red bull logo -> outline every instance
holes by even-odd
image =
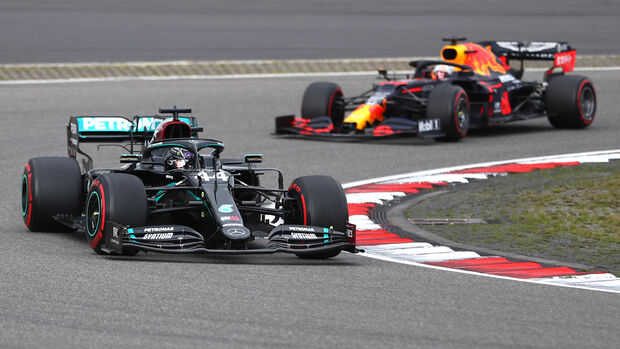
[[[359,106],[350,114],[345,118],[344,122],[351,123],[356,123],[356,128],[360,130],[364,129],[368,125],[372,124],[376,121],[383,121],[383,114],[386,108],[385,105],[385,98],[381,104],[363,104]]]

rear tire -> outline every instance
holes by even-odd
[[[285,224],[295,224],[310,225],[329,228],[333,226],[333,230],[345,232],[348,219],[348,207],[345,195],[341,185],[334,178],[327,176],[304,176],[294,180],[288,190],[288,195],[297,198],[300,204],[299,207],[300,217],[290,219],[285,219]],[[296,254],[299,258],[306,259],[325,259],[337,256],[341,252],[341,248],[336,250],[309,254]]]
[[[74,158],[60,157],[40,157],[29,160],[24,169],[24,174],[22,178],[22,213],[24,222],[29,230],[38,232],[51,231],[63,232],[74,230],[56,221],[53,216],[59,214],[78,216],[81,214],[83,199],[83,192],[81,172],[77,162]]]
[[[129,174],[109,173],[98,176],[91,184],[86,201],[85,217],[87,241],[96,253],[105,254],[101,249],[104,242],[104,230],[106,222],[111,221],[124,226],[138,227],[146,225],[147,213],[147,203],[144,185],[138,177]],[[123,248],[123,255],[135,255],[137,251],[131,248]]]
[[[596,109],[596,93],[593,84],[587,77],[571,75],[563,75],[552,78],[546,90],[546,107],[549,122],[556,128],[567,128],[578,129],[587,127],[592,123],[595,117]]]
[[[429,94],[426,113],[428,118],[436,118],[440,119],[441,129],[446,135],[436,139],[439,141],[446,141],[455,142],[466,136],[470,125],[470,106],[468,97],[464,89],[459,86],[447,84],[443,84],[434,88]]]
[[[330,117],[335,128],[339,128],[343,121],[344,117],[344,103],[342,90],[337,84],[329,82],[314,82],[307,87],[302,98],[301,117],[311,119],[318,116],[328,116]]]

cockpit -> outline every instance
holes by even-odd
[[[167,140],[155,141],[143,150],[141,164],[155,171],[184,170],[189,170],[205,168],[213,168],[215,159],[224,148],[223,144],[219,141],[207,139],[173,139]]]

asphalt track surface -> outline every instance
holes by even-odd
[[[553,1],[526,0],[516,1],[478,0],[417,1],[345,0],[334,1],[316,0],[293,1],[285,0],[250,1],[208,0],[92,1],[5,0],[0,3],[0,63],[136,61],[246,59],[291,59],[438,56],[442,37],[465,36],[472,40],[568,41],[583,54],[620,54],[620,21],[620,2],[605,0],[583,1],[579,0]]]
[[[620,93],[619,72],[588,72],[598,91],[599,110],[593,126],[582,131],[553,130],[543,118],[472,134],[457,145],[416,140],[376,143],[334,143],[271,138],[274,115],[298,112],[302,91],[313,78],[147,82],[118,82],[9,86],[0,86],[0,137],[0,183],[4,199],[0,204],[0,347],[247,347],[615,347],[619,340],[620,298],[615,294],[517,282],[408,266],[344,254],[330,261],[307,262],[288,255],[231,257],[139,255],[128,260],[95,255],[78,234],[44,234],[27,232],[19,215],[21,168],[31,156],[66,155],[65,127],[69,114],[150,114],[160,107],[175,105],[192,107],[209,136],[226,142],[225,156],[264,152],[266,166],[281,167],[288,181],[305,174],[331,174],[343,183],[399,173],[481,162],[562,153],[615,149],[620,146],[617,97]],[[0,63],[220,59],[335,58],[437,55],[441,37],[461,35],[476,39],[568,40],[584,54],[618,54],[620,45],[618,16],[620,4],[610,1],[590,1],[585,9],[582,1],[535,1],[503,2],[487,0],[459,1],[341,1],[337,2],[277,0],[243,4],[231,1],[53,2],[40,0],[0,2]],[[373,80],[369,77],[329,78],[340,83],[347,94],[361,91]]]
[[[86,114],[132,115],[153,113],[158,107],[191,107],[206,131],[204,136],[222,139],[227,147],[223,155],[232,157],[247,153],[265,153],[265,165],[282,168],[287,184],[295,177],[310,174],[329,174],[344,183],[380,176],[481,162],[554,154],[620,148],[620,120],[616,112],[620,75],[617,71],[588,72],[598,91],[599,107],[595,124],[584,130],[555,130],[543,118],[474,133],[458,143],[438,143],[431,140],[402,140],[386,143],[335,143],[271,137],[274,115],[298,112],[303,87],[318,78],[283,78],[149,82],[143,81],[7,86],[0,86],[1,121],[0,182],[4,199],[0,205],[0,280],[0,347],[188,347],[192,346],[245,347],[614,347],[620,339],[618,330],[620,299],[617,294],[523,283],[390,263],[344,253],[331,261],[303,261],[288,255],[256,256],[174,256],[150,254],[127,258],[97,256],[78,234],[31,233],[26,230],[20,216],[20,183],[23,166],[30,157],[46,155],[66,156],[65,126],[69,115]],[[367,77],[328,78],[340,82],[346,94],[360,92],[374,80]],[[101,164],[116,159],[104,154]]]

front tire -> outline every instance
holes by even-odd
[[[142,182],[138,177],[129,174],[109,173],[98,176],[91,184],[86,201],[85,217],[87,241],[96,253],[105,254],[101,249],[104,241],[104,231],[106,222],[111,221],[124,226],[138,227],[146,225],[147,213],[147,204],[145,188]],[[123,248],[123,255],[134,255],[138,251],[130,248]]]
[[[77,216],[81,214],[83,194],[81,171],[76,160],[72,158],[62,157],[39,157],[29,160],[24,169],[22,180],[22,214],[25,225],[32,231],[43,232],[57,231],[62,232],[75,230],[60,223],[53,218],[55,215],[62,214]]]
[[[285,219],[285,224],[296,224],[309,225],[323,227],[329,227],[333,226],[334,230],[345,232],[348,219],[348,207],[345,195],[341,185],[334,178],[327,176],[304,176],[294,180],[290,186],[288,191],[288,195],[297,199],[299,203],[298,211],[300,212],[298,216]],[[337,256],[341,251],[341,249],[337,249],[323,252],[308,254],[296,254],[299,258],[306,259],[325,259]]]
[[[343,93],[339,85],[329,82],[314,82],[307,87],[302,98],[301,117],[311,119],[320,116],[328,116],[330,117],[335,128],[339,128],[343,121],[344,117],[344,106]]]
[[[459,86],[447,84],[443,84],[434,88],[429,94],[426,113],[428,118],[436,118],[440,119],[441,130],[446,134],[436,140],[455,142],[466,136],[470,125],[470,106],[468,97],[464,89]]]
[[[556,128],[567,128],[578,129],[587,127],[592,123],[595,117],[597,103],[596,100],[596,93],[593,84],[587,77],[570,75],[571,76],[563,75],[552,78],[546,90],[546,107],[549,122]]]

